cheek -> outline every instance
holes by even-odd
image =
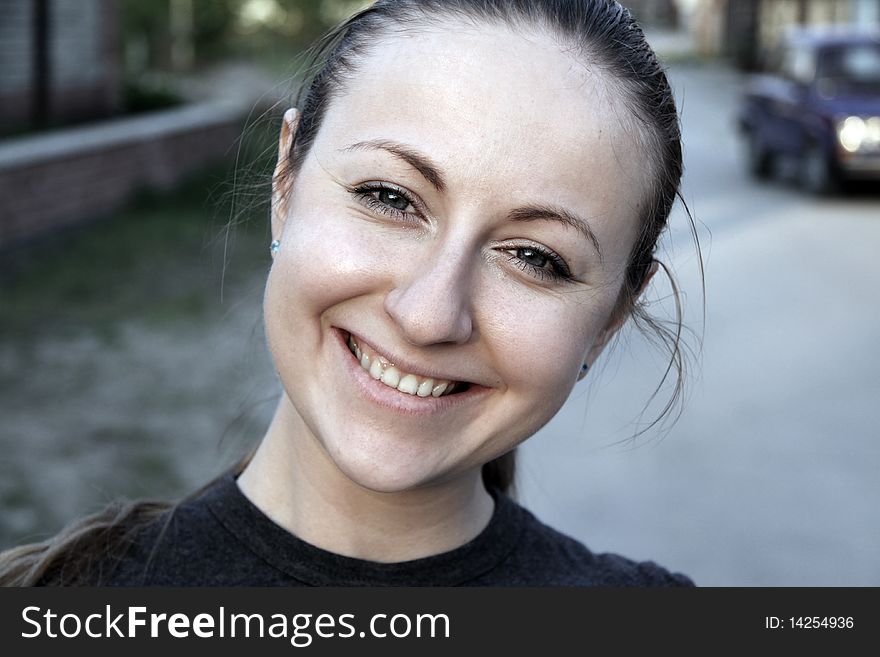
[[[506,387],[530,403],[555,412],[571,391],[587,352],[599,335],[607,319],[604,312],[605,300],[594,304],[579,304],[569,299],[538,294],[514,296],[496,291],[486,297],[492,299],[485,315],[486,336],[492,335],[490,340],[494,358],[499,365]]]
[[[344,300],[381,289],[383,281],[387,279],[389,258],[382,255],[388,251],[365,231],[357,229],[357,222],[345,216],[316,213],[292,215],[284,229],[281,249],[273,264],[267,285],[267,301],[279,301],[288,312],[298,314],[310,310],[318,312]]]

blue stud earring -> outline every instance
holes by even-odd
[[[581,374],[583,375],[587,373],[590,367],[590,365],[586,363],[584,363],[581,368]]]
[[[273,257],[277,254],[279,250],[281,245],[280,240],[273,240],[270,245],[270,253]]]

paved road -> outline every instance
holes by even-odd
[[[690,378],[690,395],[680,421],[663,438],[653,431],[634,443],[628,440],[643,404],[662,373],[662,354],[636,335],[629,335],[577,391],[559,416],[524,448],[520,490],[523,500],[546,521],[580,538],[593,548],[656,561],[691,575],[699,584],[737,586],[880,585],[880,325],[878,246],[880,242],[880,194],[822,201],[803,195],[792,183],[755,184],[744,174],[732,121],[739,78],[721,68],[695,67],[673,71],[673,82],[682,106],[687,168],[684,193],[699,223],[706,263],[707,315],[701,362]],[[678,273],[689,303],[689,324],[700,330],[700,290],[698,270],[682,212],[674,216],[666,255]]]

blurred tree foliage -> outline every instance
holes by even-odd
[[[192,53],[192,63],[196,66],[220,59],[247,57],[272,61],[290,56],[302,50],[339,20],[369,3],[362,0],[122,0],[122,30],[128,71],[136,74],[145,70],[168,70],[174,67],[173,49],[183,39],[186,50]],[[185,18],[184,29],[174,26],[174,14]]]

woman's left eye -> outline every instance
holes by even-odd
[[[408,194],[402,190],[383,184],[367,184],[351,190],[357,199],[373,211],[397,218],[407,218],[412,215],[418,214],[415,204]]]
[[[529,246],[502,249],[509,255],[510,261],[521,270],[542,280],[549,280],[562,282],[572,280],[572,274],[565,260],[558,254],[550,250]]]

